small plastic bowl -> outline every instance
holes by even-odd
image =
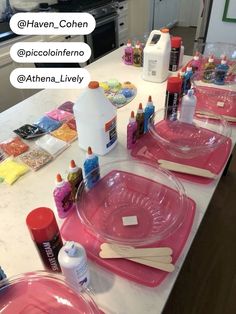
[[[120,244],[136,246],[144,246],[158,241],[168,237],[180,227],[184,220],[188,209],[187,200],[183,186],[176,178],[173,174],[158,167],[153,167],[146,163],[134,160],[124,160],[105,164],[100,167],[100,180],[91,188],[89,188],[92,174],[88,175],[81,184],[78,190],[76,202],[78,215],[87,230],[104,241],[113,242]]]
[[[88,294],[84,292],[78,293],[66,283],[63,276],[45,272],[38,271],[36,272],[26,273],[15,277],[3,280],[0,284],[0,314],[37,314],[41,313],[72,314],[101,314],[101,312]]]
[[[193,120],[193,124],[190,124],[179,121],[180,112],[176,112],[176,120],[172,121],[172,120],[165,119],[165,109],[162,109],[155,112],[150,119],[148,126],[150,134],[156,141],[156,143],[173,155],[179,158],[194,158],[201,155],[204,155],[211,152],[225,142],[231,133],[231,129],[225,119],[218,115],[214,114],[211,112],[205,112],[205,116],[195,116]]]

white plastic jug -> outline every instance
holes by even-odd
[[[162,82],[166,80],[168,76],[169,72],[169,64],[171,48],[170,34],[168,29],[162,29],[160,30],[154,30],[151,32],[145,47],[144,50],[143,76],[143,79],[148,81],[155,82]]]
[[[103,90],[96,81],[92,81],[84,91],[79,97],[75,104],[73,108],[77,126],[79,147],[87,151],[89,145],[95,154],[100,155],[104,155],[114,148],[117,143],[117,132],[116,128],[117,122],[117,110],[106,97]]]

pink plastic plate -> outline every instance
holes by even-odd
[[[64,239],[76,241],[82,244],[85,248],[89,258],[106,269],[114,273],[127,279],[146,286],[153,287],[158,286],[167,277],[168,273],[123,259],[101,259],[98,254],[100,250],[101,240],[87,231],[74,211],[65,221],[61,229],[61,233]],[[179,256],[185,244],[192,226],[196,206],[194,201],[189,198],[186,198],[187,202],[187,207],[185,219],[182,225],[169,237],[164,240],[154,243],[147,247],[171,247],[173,250],[173,263],[175,263]]]
[[[102,314],[86,293],[81,294],[77,293],[73,290],[61,279],[56,278],[51,275],[44,272],[37,272],[35,273],[28,273],[13,279],[9,279],[9,282],[4,286],[0,288],[0,313],[3,314],[85,314]]]
[[[179,158],[170,154],[166,149],[160,147],[155,139],[148,133],[143,135],[141,139],[137,142],[135,146],[131,151],[131,155],[136,158],[140,160],[147,161],[156,166],[158,159],[162,159],[184,164],[192,166],[198,167],[209,170],[216,174],[219,174],[223,168],[229,156],[231,150],[232,142],[230,138],[229,138],[222,144],[217,148],[209,153],[204,155],[189,159],[185,158]],[[190,181],[203,184],[207,184],[213,181],[213,179],[210,179],[176,172],[175,175],[180,178]]]

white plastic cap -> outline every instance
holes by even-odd
[[[75,242],[73,241],[67,241],[64,246],[64,251],[66,252],[68,256],[73,257],[77,255],[78,249]]]

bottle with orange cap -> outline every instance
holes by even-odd
[[[154,114],[155,110],[155,106],[153,105],[152,96],[149,96],[148,99],[148,101],[146,106],[144,110],[144,132],[145,134],[148,130],[148,124],[150,117]]]
[[[136,117],[137,127],[137,138],[140,138],[144,133],[144,111],[142,106],[142,102],[141,104],[140,102],[139,107],[137,111]]]
[[[96,156],[93,152],[91,147],[88,147],[86,158],[83,165],[84,167],[84,172],[86,184],[86,187],[90,189],[91,188],[93,187],[100,178],[100,174],[99,161],[98,156]]]
[[[56,187],[53,192],[54,200],[57,208],[58,214],[59,217],[63,219],[64,218],[68,216],[73,207],[73,201],[71,195],[72,190],[69,182],[63,180],[60,174],[57,174],[56,179]]]
[[[143,79],[148,81],[155,82],[162,82],[166,80],[169,74],[169,66],[171,47],[171,43],[170,38],[169,29],[163,29],[159,30],[153,30],[150,34],[148,40],[144,49],[144,54],[143,75]]]
[[[67,178],[67,179],[71,186],[72,192],[71,191],[72,200],[75,201],[77,191],[81,182],[83,181],[83,178],[82,169],[76,165],[74,160],[71,160],[69,168],[69,172]]]
[[[133,63],[133,48],[130,40],[128,40],[127,44],[124,51],[124,63],[128,65],[132,65]]]
[[[87,150],[88,146],[92,147],[95,154],[100,155],[104,155],[106,154],[115,147],[118,141],[117,138],[117,110],[107,98],[104,93],[104,89],[99,86],[99,82],[95,81],[91,81],[86,89],[81,93],[74,106],[73,109],[76,121],[77,130],[79,135],[79,139],[78,140],[80,148]]]

